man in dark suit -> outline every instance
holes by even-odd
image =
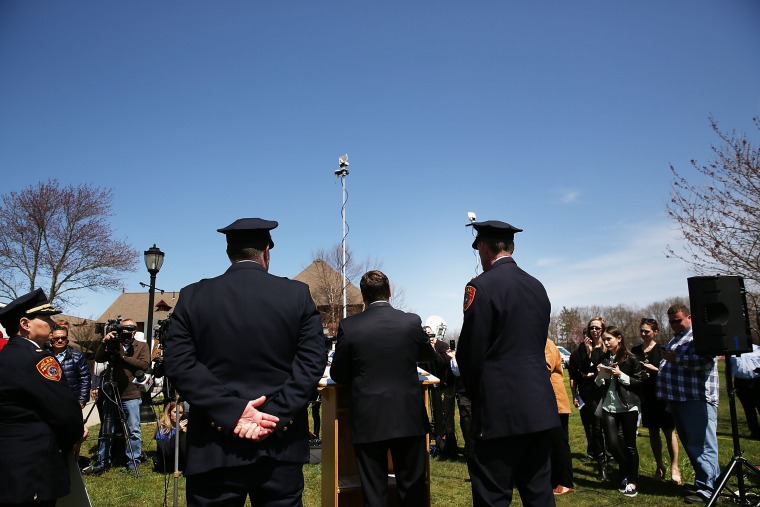
[[[464,318],[456,357],[465,389],[472,402],[472,431],[476,440],[474,456],[468,463],[472,484],[474,507],[510,504],[515,484],[524,506],[555,506],[550,479],[550,443],[548,430],[559,425],[558,409],[545,362],[544,350],[550,318],[550,302],[541,283],[518,267],[512,258],[514,233],[522,231],[500,220],[472,223],[478,234],[472,245],[479,253],[484,272],[466,285],[464,303]]]
[[[432,360],[432,349],[422,328],[420,316],[394,309],[389,303],[390,287],[388,279],[382,272],[374,270],[363,274],[360,285],[366,311],[340,321],[336,347],[331,367],[331,377],[338,383],[351,384],[351,440],[354,446],[366,506],[387,506],[388,456],[390,450],[401,506],[419,506],[425,504],[428,495],[425,480],[426,436],[428,432],[427,413],[416,367],[417,360]]]
[[[38,289],[15,300],[0,310],[0,322],[12,338],[0,353],[0,457],[0,506],[54,506],[57,499],[69,493],[69,474],[66,463],[66,456],[85,433],[80,405],[63,378],[61,366],[53,355],[43,347],[49,340],[52,322],[50,316],[61,313],[49,304],[42,289]]]
[[[164,359],[166,374],[181,395],[190,403],[186,476],[188,506],[242,505],[248,495],[256,506],[300,506],[303,489],[302,466],[309,458],[307,403],[324,371],[326,360],[320,316],[305,284],[269,274],[270,251],[274,246],[270,232],[278,222],[246,217],[218,231],[226,235],[228,257],[233,264],[222,276],[200,281],[183,289],[168,330]]]

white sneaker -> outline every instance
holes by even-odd
[[[625,493],[626,490],[628,485],[629,485],[628,480],[629,479],[625,478],[621,481],[620,487],[619,485],[618,491],[622,493]]]
[[[636,497],[638,493],[637,489],[635,484],[629,483],[626,487],[624,493],[625,497]]]

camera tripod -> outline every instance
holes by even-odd
[[[129,429],[126,422],[126,416],[118,387],[113,377],[113,370],[112,361],[109,361],[103,376],[103,384],[101,390],[101,394],[105,396],[103,404],[104,411],[100,434],[98,440],[98,453],[100,453],[100,445],[107,445],[110,447],[107,453],[112,454],[113,439],[115,431],[115,420],[118,420],[125,439],[125,444],[127,447],[130,456],[134,456],[134,451],[129,436]],[[136,478],[140,478],[139,469],[139,460],[132,459]],[[105,466],[105,463],[99,463],[100,465]]]
[[[726,356],[725,367],[726,383],[729,400],[733,445],[734,452],[731,460],[721,473],[716,482],[715,490],[706,506],[713,506],[718,502],[718,498],[722,496],[737,505],[751,507],[760,505],[760,470],[743,457],[739,441],[735,396],[735,392],[733,384],[732,367],[730,357]],[[748,493],[744,478],[753,475],[757,481],[752,492]],[[728,487],[728,482],[735,473],[737,481],[737,489],[733,490]]]

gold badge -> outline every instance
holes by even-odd
[[[60,381],[62,377],[60,366],[54,357],[48,356],[41,360],[37,363],[36,367],[39,373],[46,379],[56,381]]]
[[[463,311],[467,311],[474,299],[476,292],[475,287],[468,285],[465,289]]]

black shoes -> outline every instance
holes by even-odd
[[[684,497],[684,502],[688,504],[705,504],[709,502],[710,498],[697,493],[698,494],[692,494]]]
[[[93,475],[98,476],[103,474],[108,468],[107,466],[98,464],[90,465],[82,469],[81,471],[83,475]]]

